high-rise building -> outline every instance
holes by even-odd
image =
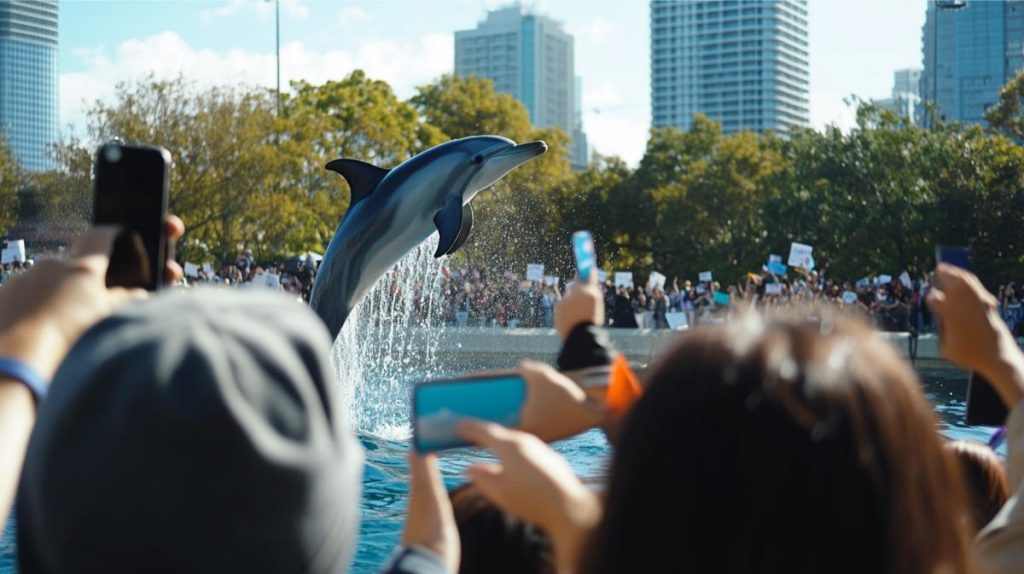
[[[997,102],[1001,88],[1024,64],[1024,0],[934,0],[927,3],[926,20],[922,30],[924,71],[921,78],[921,96],[923,100],[935,103],[937,116],[947,121],[983,124],[986,110]]]
[[[807,0],[652,0],[650,5],[651,77],[652,124],[656,127],[672,126],[688,130],[694,114],[700,113],[721,123],[724,132],[772,130],[783,134],[794,128],[809,126],[809,72]]]
[[[59,129],[58,108],[58,11],[57,0],[0,0],[0,132],[7,138],[15,158],[24,170],[40,172],[52,166],[47,153],[47,145],[57,142]]]
[[[921,114],[920,81],[922,70],[916,69],[906,69],[894,71],[894,80],[891,97],[875,101],[879,106],[900,116],[908,118],[916,123],[921,121]]]
[[[587,162],[585,135],[581,139],[582,127],[579,114],[574,67],[574,39],[563,30],[561,24],[549,18],[528,12],[520,4],[489,12],[484,20],[474,29],[455,32],[455,73],[460,76],[475,75],[491,79],[497,91],[510,94],[524,104],[534,125],[541,127],[557,127],[576,140],[570,147],[570,158],[574,166],[585,166]]]

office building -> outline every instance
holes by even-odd
[[[574,39],[564,31],[560,23],[546,17],[531,13],[519,4],[490,12],[475,29],[455,32],[455,73],[460,76],[475,75],[493,80],[497,91],[510,94],[523,103],[533,124],[539,127],[557,127],[576,140],[570,146],[570,159],[575,167],[586,166],[587,158],[585,138],[582,134],[580,100],[576,92],[577,81],[574,71]]]
[[[652,124],[656,127],[672,126],[684,130],[690,127],[694,114],[699,113],[720,122],[725,133],[747,130],[787,133],[793,128],[809,127],[809,72],[807,0],[652,0],[650,5],[651,87]]]
[[[918,69],[904,69],[895,71],[891,97],[875,101],[879,106],[900,116],[908,118],[916,123],[920,122],[922,111],[920,93],[920,82],[922,71]]]
[[[26,171],[42,171],[51,167],[46,148],[58,140],[58,8],[56,0],[2,0],[0,4],[0,132],[7,138],[15,158]]]
[[[923,100],[934,103],[938,117],[946,121],[983,124],[986,110],[997,102],[1001,87],[1024,66],[1024,0],[940,0],[928,2],[925,23],[922,30],[924,71],[921,80],[921,96]]]

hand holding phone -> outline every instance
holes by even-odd
[[[1004,424],[1008,415],[1008,409],[989,381],[976,372],[971,372],[968,379],[966,423],[972,425],[1000,426]],[[936,246],[936,253],[937,263],[943,263],[957,267],[972,273],[971,257],[968,248],[961,246]],[[936,273],[936,287],[940,290],[948,288],[943,281],[944,273]],[[945,337],[944,329],[959,327],[956,323],[947,328],[942,325],[942,315],[940,314],[939,337]],[[948,292],[946,296],[956,296]],[[947,278],[947,282],[952,278]]]
[[[153,291],[165,286],[165,272],[169,244],[167,234],[167,213],[170,154],[163,148],[144,146],[129,146],[110,142],[100,147],[96,155],[95,166],[94,223],[98,225],[117,225],[123,229],[115,241],[106,278],[106,286],[138,287]]]
[[[448,379],[419,383],[414,387],[412,402],[413,443],[416,450],[423,453],[470,446],[457,432],[458,421],[467,418],[478,419],[513,428],[520,426],[523,406],[526,400],[527,390],[525,379],[521,375],[510,372],[467,378]]]
[[[579,277],[582,282],[587,283],[591,282],[591,276],[596,265],[596,255],[592,235],[589,231],[582,230],[574,233],[572,239],[574,253]]]

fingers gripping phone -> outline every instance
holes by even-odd
[[[589,231],[578,231],[573,234],[572,240],[574,253],[579,277],[581,281],[585,283],[590,281],[591,274],[596,266],[596,255],[592,235]]]
[[[413,389],[412,414],[414,448],[419,452],[426,453],[471,445],[458,436],[457,425],[459,420],[465,418],[481,419],[510,427],[518,427],[521,422],[521,411],[526,398],[526,383],[523,377],[515,373],[504,373],[476,377],[430,381],[417,384]]]
[[[168,178],[171,159],[168,151],[160,147],[137,146],[109,143],[100,147],[95,157],[94,225],[119,225],[123,230],[116,239],[106,277],[107,286],[135,287],[155,291],[165,286],[165,270],[168,252],[166,224],[168,197]]]
[[[977,373],[973,372],[969,374],[967,395],[966,424],[971,425],[1000,426],[1004,424],[1008,415],[1007,408],[989,382]],[[936,246],[936,258],[938,262],[953,265],[972,272],[971,259],[969,249],[962,246]]]

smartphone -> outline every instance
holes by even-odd
[[[572,237],[573,250],[580,280],[585,283],[590,281],[590,277],[596,265],[596,254],[591,232],[583,230],[574,233]]]
[[[1007,408],[989,382],[976,372],[969,373],[967,394],[966,423],[971,426],[979,425],[990,426],[1001,426],[1005,424],[1008,413]],[[950,246],[936,246],[936,258],[938,262],[950,264],[973,272],[969,248],[962,246]]]
[[[100,147],[95,157],[94,225],[119,225],[124,229],[116,239],[106,277],[107,286],[138,287],[153,291],[165,286],[165,269],[169,248],[166,231],[170,154],[164,148],[145,146],[132,146],[115,143],[108,143]]]
[[[508,427],[518,427],[521,422],[521,411],[526,398],[526,383],[523,377],[515,373],[502,373],[476,377],[439,380],[420,383],[413,388],[412,407],[413,442],[416,450],[424,453],[469,446],[457,433],[457,424],[460,419],[471,418],[489,421]]]

